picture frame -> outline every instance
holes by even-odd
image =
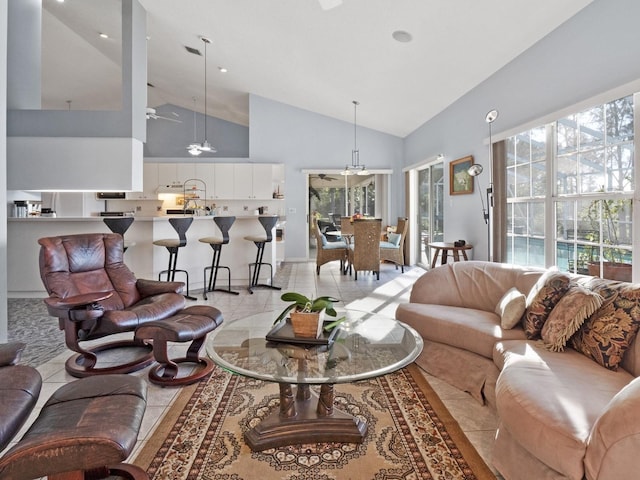
[[[469,175],[468,170],[473,164],[473,156],[470,155],[450,162],[449,167],[450,195],[472,194],[474,190],[474,179]]]

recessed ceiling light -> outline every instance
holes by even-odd
[[[227,68],[219,66],[218,68],[221,73],[226,73],[228,72]]]
[[[58,3],[64,3],[65,0],[57,0]]]
[[[392,33],[392,37],[397,41],[403,43],[407,43],[411,41],[412,41],[412,36],[409,32],[401,30],[397,30]]]
[[[100,37],[105,39],[109,38],[108,34],[104,33],[99,33],[99,35]]]

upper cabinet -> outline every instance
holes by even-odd
[[[159,184],[158,175],[158,164],[145,162],[143,165],[143,192],[126,192],[126,199],[139,200],[157,200],[157,189]]]
[[[284,182],[283,174],[284,170],[281,164],[214,163],[145,163],[144,186],[145,193],[152,192],[156,194],[161,191],[166,194],[168,190],[180,194],[185,181],[192,179],[202,180],[206,186],[206,198],[211,201],[216,199],[225,200],[264,200],[273,199],[275,191],[281,193]]]

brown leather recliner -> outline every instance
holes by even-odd
[[[45,301],[49,314],[59,319],[60,330],[64,330],[67,347],[78,353],[68,359],[65,366],[68,373],[77,377],[108,373],[128,373],[145,367],[153,362],[151,347],[141,340],[120,340],[86,348],[81,347],[80,343],[123,332],[134,332],[139,325],[169,317],[183,309],[186,301],[181,293],[184,283],[137,279],[123,262],[123,239],[121,235],[97,233],[42,238],[37,241],[41,246],[39,260],[41,277],[49,296]],[[108,349],[131,346],[144,349],[144,353],[123,364],[102,367],[96,366],[98,360],[97,353]]]

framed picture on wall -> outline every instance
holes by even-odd
[[[469,175],[468,170],[473,164],[473,156],[467,156],[450,162],[449,168],[450,190],[450,195],[470,194],[473,193],[473,177]]]

